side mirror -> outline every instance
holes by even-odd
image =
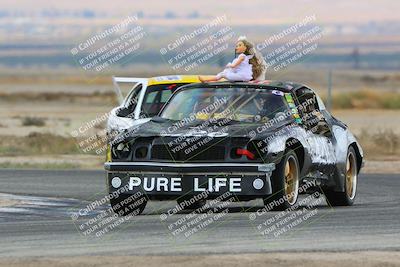
[[[116,115],[119,117],[128,117],[131,113],[132,115],[131,109],[130,109],[126,107],[122,107],[120,108],[116,111]]]

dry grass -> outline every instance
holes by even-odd
[[[363,148],[366,159],[398,158],[400,157],[400,152],[399,148],[400,144],[400,135],[392,130],[390,129],[385,130],[381,130],[375,133],[369,133],[368,129],[363,129],[357,137],[358,140],[361,144]]]
[[[0,77],[0,81],[5,84],[63,84],[76,85],[87,84],[89,79],[91,84],[110,84],[111,81],[110,76],[92,76],[94,77],[89,76],[67,75],[61,75],[56,76],[48,75],[44,76],[35,75],[25,76],[20,74],[18,75],[10,75],[6,77]]]
[[[0,100],[2,101],[15,103],[27,101],[32,102],[52,102],[75,103],[89,104],[108,105],[117,105],[117,100],[114,92],[100,92],[96,91],[92,93],[60,92],[18,92],[12,93],[0,92]],[[393,110],[400,109],[400,93],[385,91],[363,90],[358,91],[348,92],[338,92],[333,94],[333,98],[332,100],[334,109],[391,109]],[[327,103],[327,97],[325,93],[322,93],[321,96],[325,103]]]
[[[70,267],[77,266],[81,267],[136,266],[140,266],[157,267],[161,266],[172,267],[189,266],[194,267],[238,267],[247,266],[251,267],[262,266],[289,267],[318,267],[322,266],[327,267],[347,266],[358,267],[390,267],[399,266],[400,260],[400,253],[397,251],[357,251],[353,252],[295,252],[288,253],[284,252],[278,253],[259,253],[245,254],[241,253],[231,254],[184,255],[168,255],[130,256],[122,255],[110,256],[106,255],[100,256],[87,255],[81,256],[67,257],[8,257],[0,258],[0,266],[19,267],[49,266],[58,267]]]
[[[5,156],[31,155],[50,154],[78,154],[82,153],[78,147],[74,138],[70,137],[64,137],[47,133],[38,133],[34,132],[26,136],[3,136],[0,140],[0,155]]]
[[[333,108],[338,109],[400,109],[400,93],[385,92],[381,92],[370,90],[362,90],[360,91],[345,93],[337,93],[333,95]],[[326,96],[322,96],[322,97],[326,104]]]
[[[55,155],[78,154],[90,154],[95,155],[95,149],[84,152],[79,147],[77,142],[80,141],[70,137],[65,137],[48,133],[40,133],[34,132],[26,136],[3,136],[0,140],[0,155],[5,156],[38,155]],[[371,133],[366,129],[362,129],[361,133],[356,136],[363,148],[366,159],[386,159],[391,158],[396,159],[400,158],[400,134],[397,133],[390,129],[381,130],[377,132]]]
[[[104,155],[97,155],[95,149],[84,152],[78,145],[79,140],[69,137],[64,137],[48,133],[32,133],[27,136],[3,136],[0,139],[0,168],[25,168],[58,169],[80,169],[84,168],[91,169],[97,169],[101,167],[103,161]],[[398,172],[398,164],[400,157],[400,135],[392,130],[383,130],[372,133],[364,129],[356,136],[364,151],[364,157],[368,162],[367,167],[364,171],[375,173],[377,172],[382,173],[386,172],[390,173],[394,173]]]
[[[9,169],[41,169],[52,170],[56,169],[60,170],[67,169],[81,169],[81,165],[79,164],[75,164],[66,162],[62,163],[35,163],[35,164],[24,162],[25,163],[4,162],[0,162],[0,168]]]
[[[111,91],[109,92],[99,92],[98,91],[91,93],[86,93],[64,92],[22,92],[10,93],[0,92],[0,97],[1,101],[8,102],[27,102],[25,101],[34,102],[58,102],[71,103],[94,104],[99,104],[103,105],[112,103],[113,105],[117,104],[115,93]]]

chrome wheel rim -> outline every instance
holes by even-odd
[[[356,160],[355,156],[353,152],[349,152],[346,163],[346,193],[350,200],[354,199],[356,193],[357,179],[357,171]]]
[[[284,177],[284,184],[285,194],[287,201],[290,205],[294,205],[296,203],[298,196],[299,178],[297,161],[293,155],[289,156],[285,164]]]

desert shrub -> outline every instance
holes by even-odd
[[[337,93],[333,94],[332,100],[333,104],[333,108],[338,109],[400,109],[400,94],[393,92],[380,92],[372,90],[363,90],[359,91],[343,93]],[[322,97],[326,104],[327,98],[324,94]]]
[[[34,126],[41,127],[45,126],[45,119],[37,117],[25,117],[23,118],[22,119],[22,125],[25,126]]]
[[[65,137],[48,133],[40,133],[34,132],[26,136],[3,136],[0,140],[0,154],[5,155],[29,155],[52,154],[77,154],[82,153],[78,147],[74,138],[70,137]]]
[[[400,142],[400,135],[396,133],[391,129],[380,130],[380,131],[374,133],[370,133],[367,129],[363,129],[360,134],[356,136],[361,144],[363,148],[367,158],[375,158],[386,155],[389,156],[399,156],[400,154],[399,148]]]

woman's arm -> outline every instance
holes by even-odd
[[[243,54],[239,55],[238,60],[233,64],[228,64],[228,66],[226,67],[234,68],[238,66],[245,58],[245,56],[246,55]]]

